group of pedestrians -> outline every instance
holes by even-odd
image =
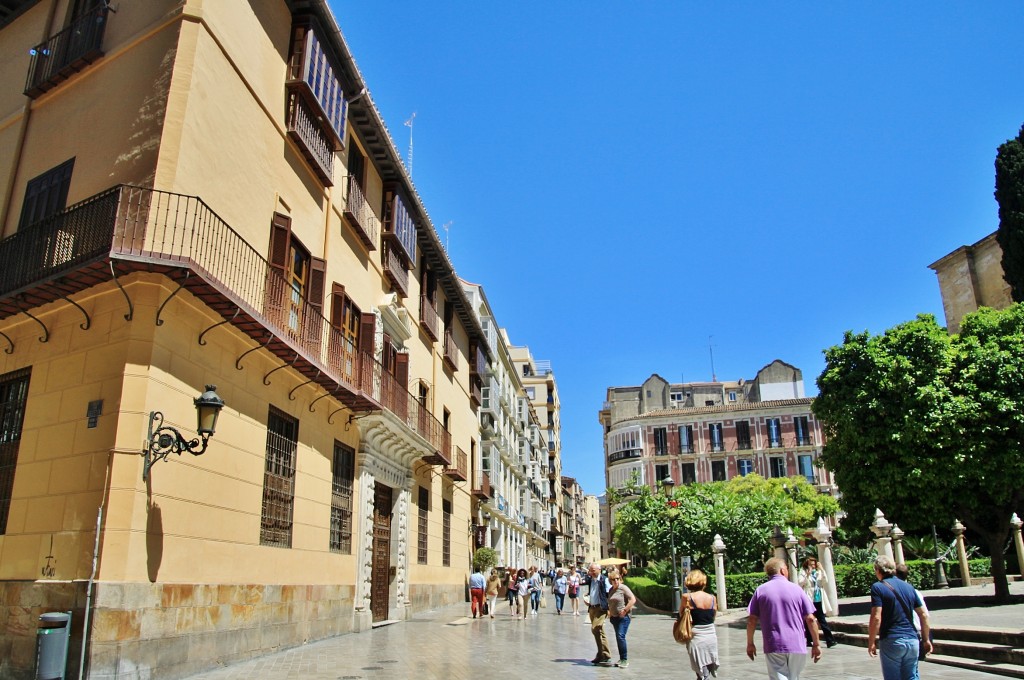
[[[821,659],[821,637],[829,648],[837,645],[826,618],[826,610],[831,610],[825,576],[813,558],[806,559],[795,584],[789,580],[789,566],[785,559],[773,558],[764,564],[768,581],[757,588],[747,607],[747,656],[756,659],[755,630],[760,627],[769,680],[799,680],[809,655],[814,664]],[[906,581],[906,565],[896,566],[891,557],[882,554],[873,562],[877,582],[872,585],[868,651],[871,656],[881,655],[883,680],[918,680],[918,658],[932,652],[928,612],[920,593]],[[614,567],[605,572],[600,564],[592,563],[585,574],[559,569],[549,577],[557,615],[561,615],[568,595],[573,614],[579,616],[579,600],[584,602],[597,649],[592,665],[611,666],[613,659],[605,631],[605,622],[610,622],[614,631],[620,669],[629,667],[627,635],[637,598],[623,580],[624,574]],[[694,632],[686,646],[691,668],[698,680],[716,678],[720,666],[715,628],[716,598],[706,591],[707,577],[700,569],[692,569],[685,578],[686,593],[681,597],[680,618],[688,609]],[[535,567],[502,572],[493,568],[487,580],[477,571],[470,578],[474,618],[484,615],[484,594],[490,602],[489,615],[494,618],[499,590],[505,586],[511,616],[525,619],[527,602],[533,615],[537,615],[544,584],[541,572]]]

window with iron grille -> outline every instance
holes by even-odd
[[[451,529],[452,501],[445,499],[442,501],[443,517],[443,535],[442,539],[443,557],[443,566],[451,566]]]
[[[427,489],[423,487],[418,487],[418,521],[417,560],[419,564],[427,564],[428,558],[428,523],[429,493]]]
[[[10,508],[13,485],[21,437],[31,369],[27,368],[0,376],[0,534],[5,534]]]
[[[351,554],[352,532],[352,499],[354,472],[354,450],[335,440],[334,447],[330,535],[330,548],[332,552]]]
[[[298,435],[298,421],[271,406],[268,414],[267,435],[260,541],[261,545],[291,547],[293,516],[295,470]]]

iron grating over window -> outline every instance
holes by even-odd
[[[352,550],[352,505],[355,453],[353,449],[335,440],[334,449],[330,533],[330,551],[350,554]]]
[[[418,528],[417,551],[417,560],[419,564],[427,564],[428,558],[428,543],[427,539],[428,523],[429,493],[427,489],[423,487],[418,487]]]
[[[293,518],[295,463],[296,459],[298,435],[298,421],[271,406],[268,416],[264,485],[262,507],[260,541],[261,545],[291,547]]]
[[[444,498],[442,502],[443,516],[443,528],[442,545],[443,553],[442,557],[443,561],[443,566],[451,566],[451,528],[452,506],[452,501]]]
[[[31,372],[30,367],[0,376],[0,534],[5,534],[10,508],[13,485],[17,462]]]

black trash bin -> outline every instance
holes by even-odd
[[[37,635],[37,661],[36,680],[65,680],[70,634],[71,611],[67,612],[54,612],[41,615]]]

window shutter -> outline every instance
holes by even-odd
[[[395,376],[396,380],[404,389],[408,390],[409,366],[408,360],[410,356],[406,353],[398,353],[396,357]]]
[[[307,301],[319,314],[323,315],[323,303],[325,284],[326,260],[311,256],[310,261],[310,283],[308,289]]]
[[[291,234],[291,219],[287,216],[280,213],[275,213],[272,221],[268,256],[269,268],[267,274],[265,305],[265,312],[271,321],[283,327],[285,322],[285,306],[287,263]]]
[[[375,352],[376,315],[371,312],[361,313],[359,337],[358,343],[359,351],[374,356]]]
[[[345,286],[336,283],[332,283],[331,299],[330,322],[333,327],[341,330],[343,318]]]

